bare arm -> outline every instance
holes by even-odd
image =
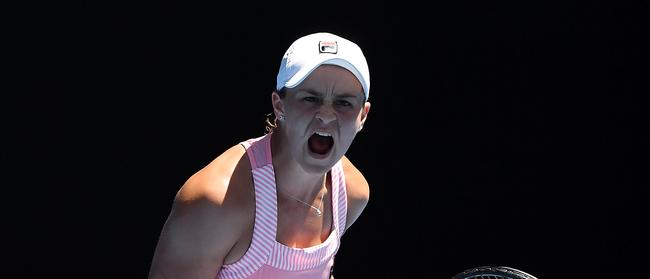
[[[346,190],[348,201],[348,208],[346,224],[346,230],[357,220],[365,208],[369,200],[370,192],[369,185],[362,173],[356,168],[348,158],[344,156],[342,159],[342,164],[345,176],[346,184]]]
[[[229,164],[227,151],[208,166],[191,177],[183,186],[176,196],[172,210],[162,229],[158,243],[155,250],[149,275],[150,279],[159,278],[171,279],[176,278],[215,278],[222,265],[229,251],[238,240],[246,226],[248,210],[242,209],[241,195],[237,194],[236,187],[230,179],[235,164]]]

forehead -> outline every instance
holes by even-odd
[[[343,94],[360,97],[365,99],[365,95],[361,84],[357,78],[348,70],[342,67],[334,65],[321,65],[314,70],[306,79],[293,89],[301,91],[304,90],[325,93]]]

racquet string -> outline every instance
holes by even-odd
[[[506,276],[498,275],[475,275],[473,276],[466,277],[463,279],[514,279],[516,278]]]

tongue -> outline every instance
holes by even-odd
[[[330,137],[325,136],[321,136],[317,134],[314,134],[309,138],[308,143],[310,150],[315,153],[320,154],[325,154],[329,151],[333,144],[333,139]]]

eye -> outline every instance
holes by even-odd
[[[337,102],[336,100],[336,105],[347,107],[353,106],[351,105],[353,104],[345,100],[338,100]]]
[[[309,96],[308,97],[304,97],[302,100],[307,102],[314,103],[319,101],[317,97]]]

